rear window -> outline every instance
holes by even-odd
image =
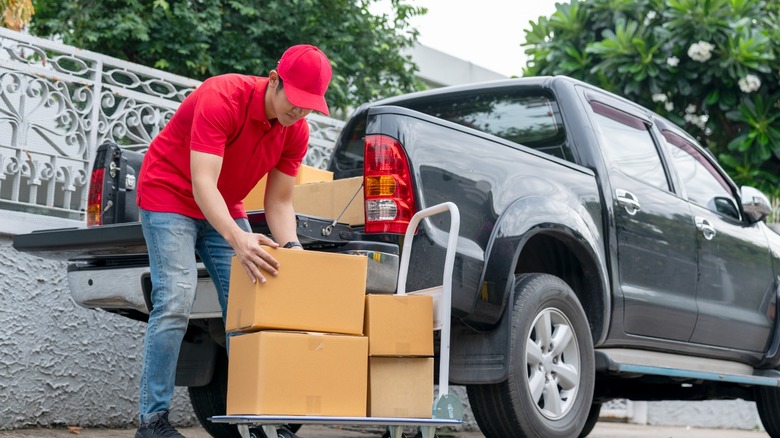
[[[552,94],[544,90],[520,91],[515,88],[487,92],[480,90],[449,95],[431,96],[412,101],[394,103],[394,105],[404,107],[457,124],[478,130],[568,161],[576,161],[567,143],[559,107]],[[365,120],[353,120],[345,129],[350,130],[348,138],[343,138],[337,158],[338,163],[332,163],[331,168],[338,171],[348,171],[343,176],[350,176],[354,172],[362,171],[365,128]]]
[[[519,93],[511,90],[488,93],[480,92],[465,93],[412,103],[404,106],[417,111],[490,134],[540,151],[573,162],[573,157],[565,141],[565,135],[558,106],[552,95]]]

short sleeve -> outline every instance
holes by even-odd
[[[223,156],[230,133],[236,130],[237,108],[230,98],[207,82],[200,86],[205,88],[201,92],[194,109],[191,131],[191,150]]]
[[[308,122],[304,119],[292,127],[296,129],[291,129],[285,139],[285,145],[278,163],[275,168],[284,173],[291,176],[296,176],[303,160],[308,150],[309,132]]]

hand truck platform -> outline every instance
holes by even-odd
[[[381,417],[344,417],[322,416],[295,416],[247,415],[231,415],[229,416],[217,416],[211,417],[211,421],[217,423],[228,423],[238,425],[239,433],[245,438],[250,438],[248,427],[261,427],[268,438],[277,436],[277,427],[286,424],[299,424],[373,426],[388,426],[391,438],[401,438],[403,427],[416,427],[420,428],[423,438],[434,438],[436,427],[459,426],[463,423],[461,419],[413,418]]]

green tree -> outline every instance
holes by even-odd
[[[780,25],[780,1],[771,0],[573,0],[567,4],[557,4],[555,13],[549,17],[540,17],[526,33],[525,52],[530,56],[524,75],[567,75],[602,87],[655,110],[684,128],[715,153],[737,183],[755,185],[772,196],[780,196]]]
[[[403,0],[391,0],[392,13],[375,15],[368,9],[375,0],[276,0],[254,1],[220,0],[153,0],[149,1],[127,0],[35,0],[37,12],[31,24],[31,33],[41,36],[59,36],[67,44],[200,80],[218,74],[230,72],[264,75],[274,68],[282,52],[293,44],[315,44],[328,54],[335,73],[327,97],[330,107],[342,113],[365,101],[415,90],[421,87],[415,76],[416,66],[402,50],[413,45],[419,32],[408,24],[412,17],[426,13],[426,9],[409,5]]]

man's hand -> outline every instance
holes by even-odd
[[[262,249],[259,245],[265,245],[278,248],[278,244],[266,236],[243,231],[230,215],[224,200],[217,187],[217,183],[222,165],[222,157],[197,151],[191,151],[191,171],[193,178],[193,195],[202,212],[211,225],[224,237],[234,250],[237,257],[253,283],[259,281],[264,284],[266,280],[261,271],[276,275],[279,264],[272,256]]]
[[[266,235],[246,232],[236,238],[234,245],[235,254],[247,274],[254,284],[258,281],[265,284],[266,280],[263,271],[276,277],[280,263],[260,246],[262,245],[273,247],[280,246]]]

